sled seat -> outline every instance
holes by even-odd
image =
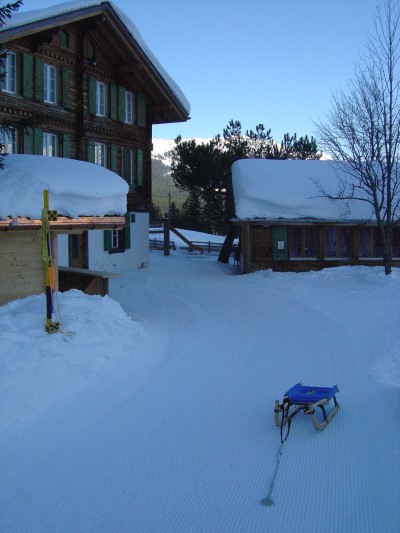
[[[325,428],[337,412],[340,406],[336,399],[336,394],[339,390],[337,385],[330,387],[318,387],[306,386],[299,382],[285,393],[282,405],[276,399],[274,412],[275,424],[280,427],[290,423],[292,418],[301,410],[306,414],[310,415],[313,423],[316,429],[321,430]],[[318,420],[316,413],[318,407],[321,416],[322,414],[322,419]],[[333,407],[328,411],[329,402],[333,399]]]

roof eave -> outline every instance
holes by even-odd
[[[98,217],[92,216],[73,218],[58,216],[57,220],[49,222],[50,231],[61,231],[92,230],[122,229],[126,224],[125,216],[108,216]],[[9,217],[4,220],[0,220],[0,231],[18,231],[39,230],[42,226],[42,221],[39,219],[32,219],[24,217]]]

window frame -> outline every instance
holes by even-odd
[[[104,143],[95,141],[94,144],[94,163],[105,168],[107,168],[107,145]]]
[[[124,230],[122,229],[112,229],[111,232],[111,249],[109,253],[124,253],[126,249],[125,247],[125,243]]]
[[[133,93],[129,91],[125,91],[125,123],[129,124],[133,124],[134,122],[134,109],[133,105],[134,101],[134,97]]]
[[[43,132],[42,142],[43,144],[43,156],[52,157],[57,157],[58,153],[58,139],[56,134],[48,132]],[[49,140],[54,141],[50,143]]]
[[[17,131],[15,128],[11,128],[7,131],[3,130],[0,131],[0,154],[14,154],[18,153],[17,146],[18,148],[17,141]],[[11,151],[9,149],[11,145]]]
[[[96,99],[95,97],[96,103],[96,116],[103,117],[107,116],[106,115],[106,84],[103,82],[96,80],[96,88],[95,93]]]
[[[43,71],[43,101],[49,104],[53,104],[53,105],[57,103],[57,68],[53,65],[44,62]]]
[[[328,261],[341,260],[350,260],[352,255],[352,231],[351,226],[345,225],[341,226],[326,226],[324,229],[324,236],[323,251],[324,259]],[[334,232],[334,237],[332,247],[334,250],[334,255],[327,255],[327,246],[328,232],[332,232],[330,231]],[[347,248],[347,255],[341,253],[344,247]],[[348,241],[346,243],[346,238],[345,231],[348,233],[347,236]]]
[[[9,94],[17,94],[17,54],[12,51],[5,51],[6,55],[4,61],[4,65],[2,71],[4,77],[2,81],[2,92],[5,92]],[[13,58],[13,63],[14,64],[10,65],[10,58]],[[11,71],[14,74],[11,77]],[[13,87],[9,88],[12,83]]]
[[[288,226],[288,242],[289,260],[294,261],[314,261],[318,260],[318,252],[320,244],[320,232],[318,226]],[[307,231],[311,231],[315,232],[315,255],[307,255],[307,237],[308,239]],[[300,255],[293,255],[293,234],[294,230],[301,230]]]

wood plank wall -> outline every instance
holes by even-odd
[[[41,246],[37,231],[15,231],[13,232],[0,232],[0,305],[12,300],[25,297],[34,294],[39,294],[45,291],[45,278],[44,263],[42,259]]]

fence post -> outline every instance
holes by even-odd
[[[164,256],[169,256],[170,254],[170,226],[169,219],[165,219],[164,222],[163,226],[164,230]]]

